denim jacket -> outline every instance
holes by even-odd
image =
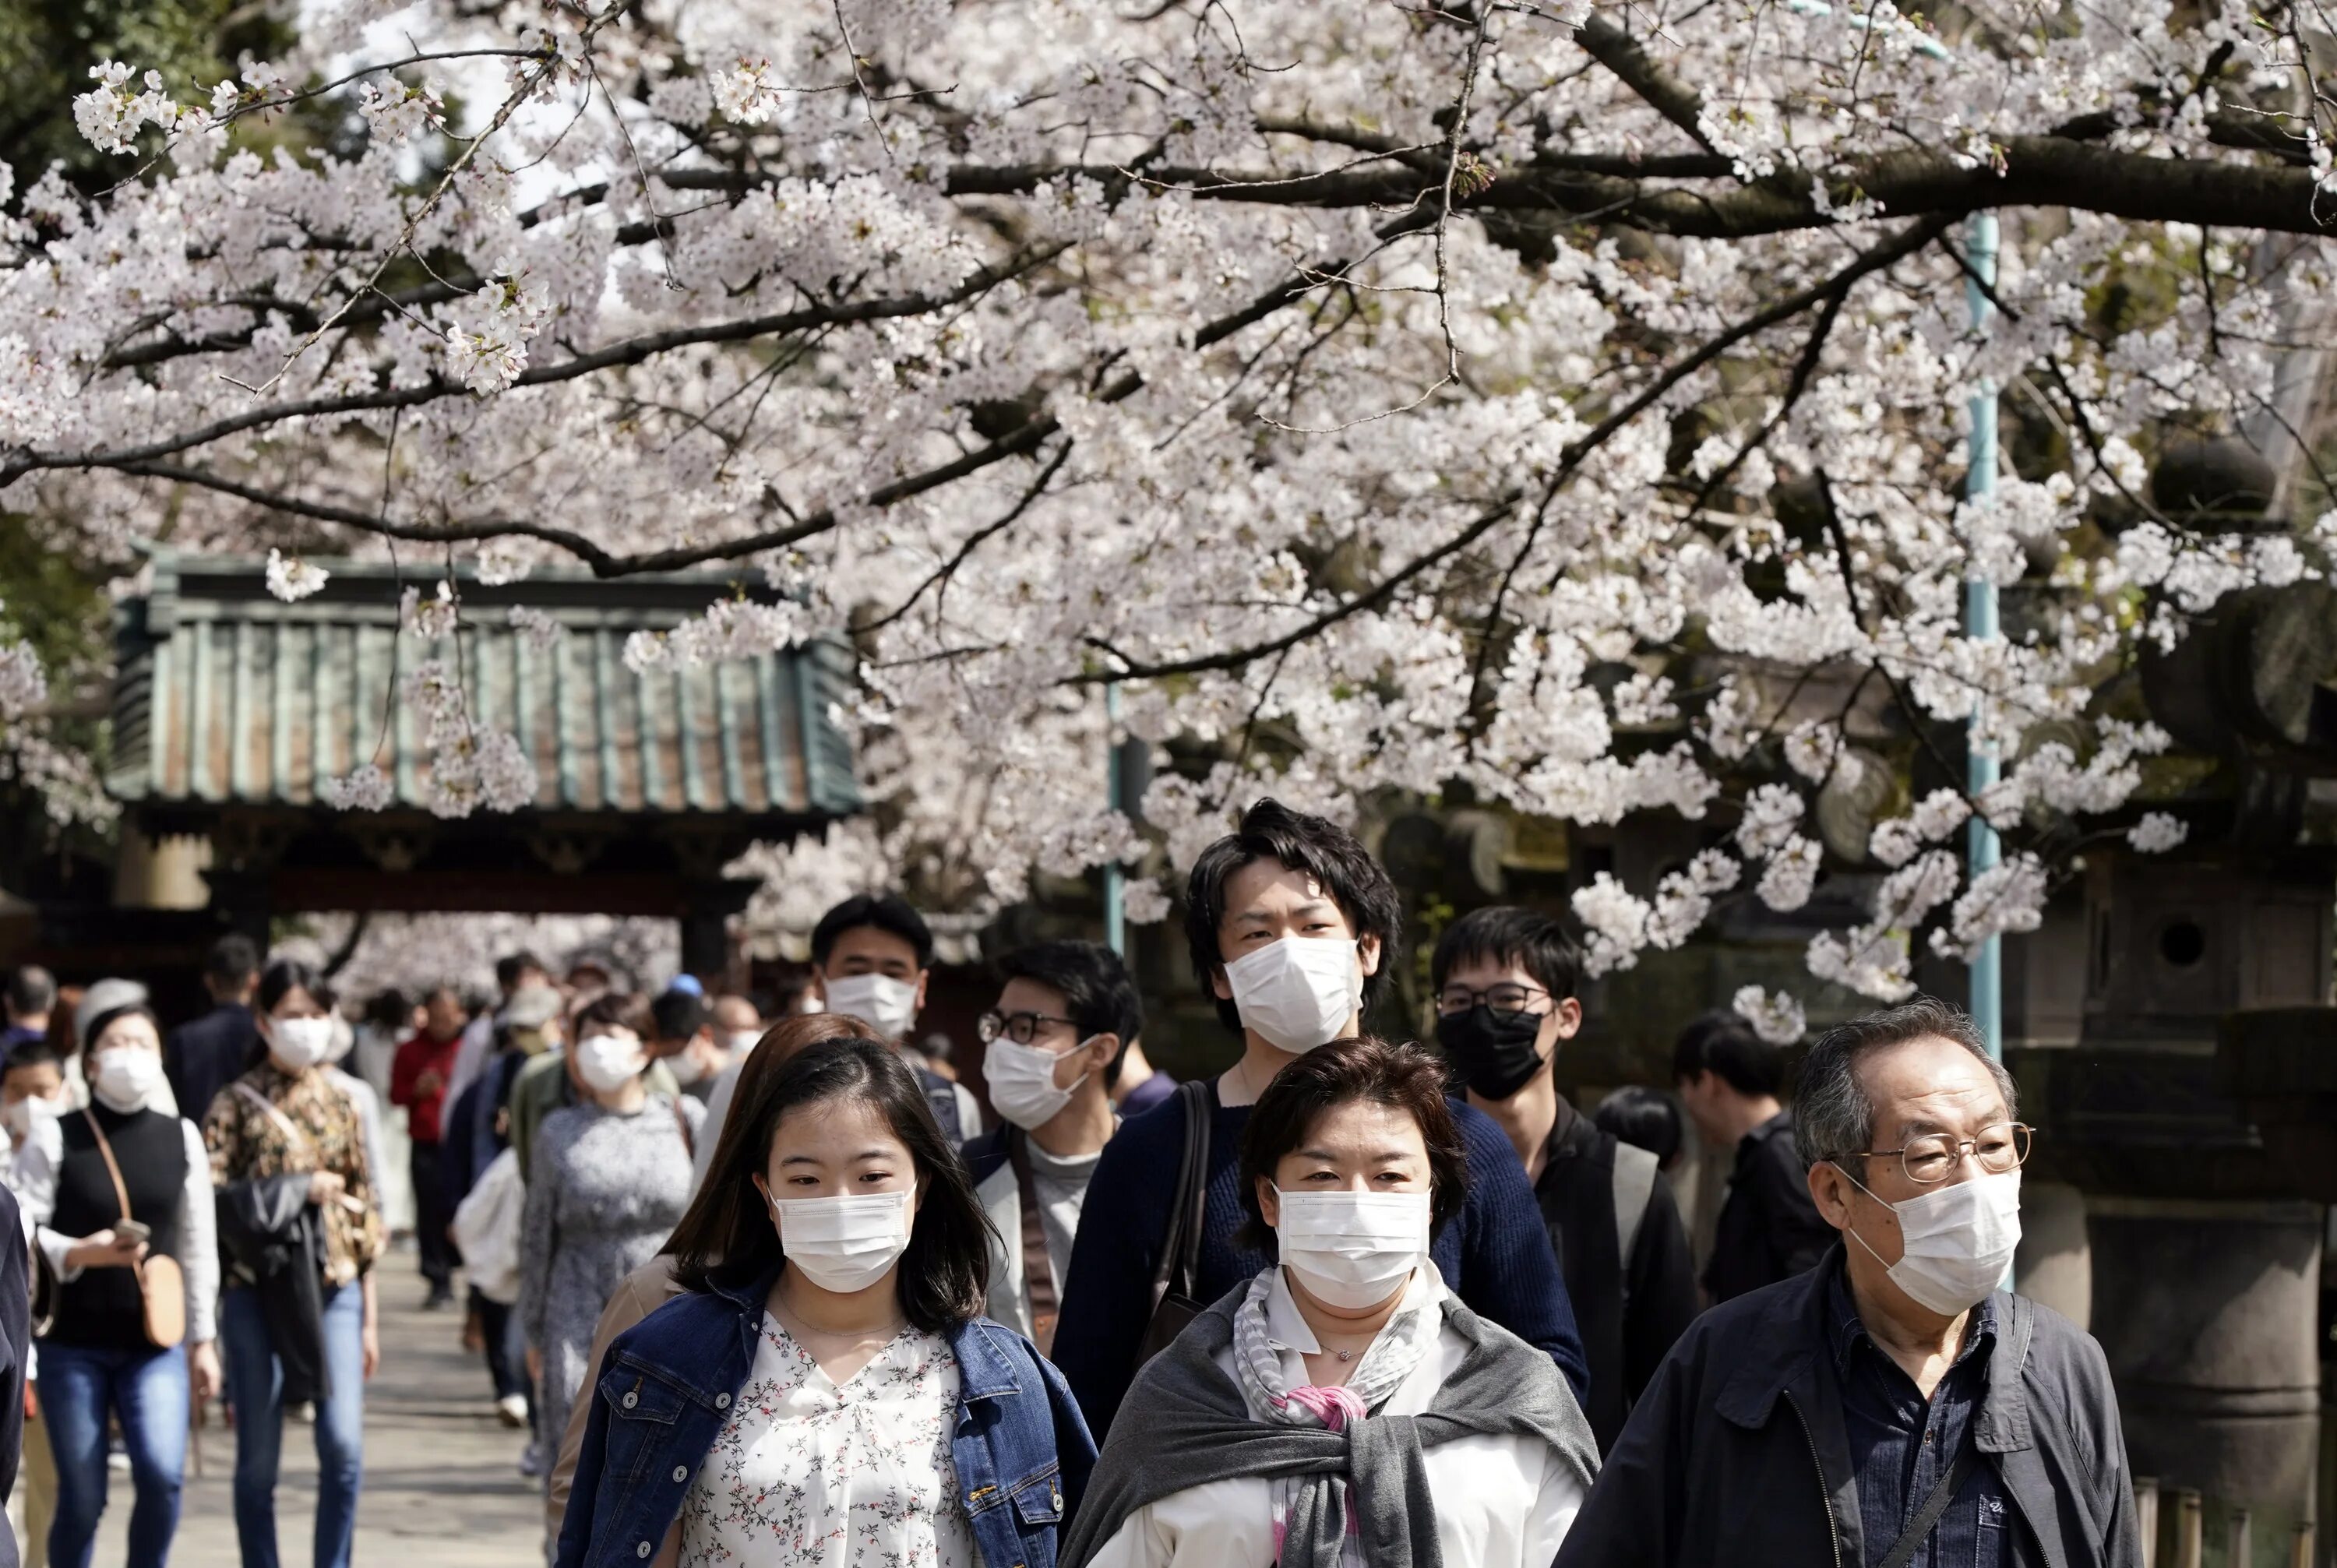
[[[682,1294],[614,1340],[601,1366],[554,1560],[554,1568],[635,1568],[655,1556],[751,1367],[776,1269],[750,1284]],[[1061,1376],[1023,1338],[989,1318],[976,1318],[947,1335],[962,1381],[951,1448],[960,1494],[985,1568],[1053,1568],[1061,1525],[1085,1486],[1097,1448]]]

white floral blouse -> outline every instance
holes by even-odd
[[[946,1340],[908,1328],[839,1387],[768,1313],[748,1382],[690,1485],[680,1515],[680,1568],[785,1563],[826,1568],[980,1568],[981,1562],[960,1496],[950,1446],[960,1387],[960,1372]]]

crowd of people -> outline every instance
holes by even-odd
[[[1561,922],[1522,907],[1478,909],[1444,927],[1430,956],[1433,1045],[1368,1034],[1402,919],[1388,875],[1350,833],[1266,799],[1190,867],[1184,916],[1192,971],[1241,1050],[1224,1073],[1179,1084],[1146,1060],[1138,987],[1109,947],[1049,940],[1002,957],[974,1093],[915,1034],[935,959],[926,923],[898,896],[856,896],[818,923],[803,1002],[782,1016],[680,975],[653,995],[513,955],[476,1010],[449,989],[367,1010],[396,1043],[340,1069],[354,1038],[323,975],[229,937],[210,957],[211,1013],[167,1034],[133,982],[100,980],[65,1008],[37,970],[14,978],[0,1099],[43,1310],[28,1445],[53,1495],[33,1525],[59,1568],[83,1568],[105,1497],[109,1423],[130,1452],[132,1568],[167,1561],[191,1409],[221,1392],[236,1411],[235,1517],[246,1568],[277,1563],[272,1498],[285,1409],[312,1406],[320,1470],[317,1568],[346,1564],[362,1473],[362,1396],[378,1358],[376,1264],[385,1246],[381,1100],[400,1110],[426,1307],[458,1306],[490,1398],[543,1483],[552,1568],[777,1563],[957,1568],[1631,1564],[2133,1564],[2139,1544],[2115,1404],[2099,1349],[2063,1319],[2000,1289],[2019,1236],[2019,1168],[2030,1146],[2011,1082],[1954,1010],[1922,999],[1828,1033],[1799,1069],[1788,1110],[1785,1057],[1733,1015],[1704,1017],[1677,1041],[1670,1094],[1622,1089],[1585,1114],[1558,1090],[1554,1063],[1584,1024],[1577,947]],[[1700,1279],[1669,1175],[1686,1151],[1681,1112],[1732,1173]]]

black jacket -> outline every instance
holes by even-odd
[[[283,1370],[283,1402],[288,1405],[318,1401],[330,1396],[329,1369],[324,1354],[322,1324],[325,1241],[320,1212],[308,1198],[312,1177],[306,1172],[233,1181],[217,1191],[217,1214],[221,1250],[230,1269],[230,1284],[247,1278],[256,1290],[271,1344]]]
[[[1838,1387],[1826,1349],[1825,1296],[1831,1273],[1843,1266],[1838,1247],[1815,1269],[1711,1309],[1687,1332],[1633,1413],[1560,1553],[1553,1568],[1716,1568],[1753,1563],[1859,1568],[1868,1554]],[[2029,1568],[2140,1568],[2140,1544],[2125,1446],[2107,1362],[2097,1342],[2061,1317],[2019,1296],[1994,1296],[2000,1328],[1973,1432],[1983,1461],[1994,1465],[2025,1528],[2015,1533],[2015,1561]]]
[[[1621,1257],[1615,1190],[1616,1139],[1561,1101],[1560,1116],[1549,1140],[1547,1162],[1534,1190],[1571,1299],[1589,1371],[1589,1393],[1584,1409],[1602,1453],[1613,1446],[1632,1406],[1699,1307],[1689,1246],[1667,1179],[1657,1172],[1637,1233],[1628,1270]]]
[[[180,1114],[201,1127],[215,1094],[253,1064],[251,1058],[259,1038],[251,1009],[240,1003],[219,1004],[210,1013],[171,1032],[164,1044],[163,1056],[166,1077],[178,1102]]]
[[[31,1344],[29,1251],[17,1203],[13,1194],[0,1186],[0,1235],[7,1243],[0,1246],[0,1499],[12,1494],[21,1455],[25,1405],[26,1352]],[[17,1568],[19,1560],[13,1531],[0,1526],[0,1568]]]
[[[1713,1250],[1703,1279],[1711,1300],[1716,1304],[1805,1271],[1833,1244],[1835,1233],[1820,1216],[1808,1191],[1805,1169],[1794,1149],[1791,1114],[1783,1112],[1742,1138],[1725,1200],[1716,1218]]]

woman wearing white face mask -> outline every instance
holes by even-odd
[[[589,1370],[586,1358],[601,1308],[629,1274],[653,1257],[689,1204],[692,1146],[705,1112],[696,1099],[651,1093],[644,1083],[655,1025],[646,997],[613,993],[590,1004],[576,1017],[576,1043],[567,1060],[579,1102],[546,1117],[537,1133],[528,1176],[521,1236],[521,1282],[516,1311],[536,1386],[540,1430],[557,1435]]]
[[[92,987],[75,1021],[93,1093],[90,1106],[32,1114],[16,1154],[16,1190],[59,1284],[54,1317],[39,1343],[38,1387],[57,1475],[57,1505],[47,1540],[51,1559],[66,1565],[86,1561],[105,1501],[108,1419],[118,1419],[130,1454],[135,1498],[129,1524],[131,1561],[160,1563],[166,1557],[178,1519],[191,1396],[209,1398],[220,1381],[212,1309],[218,1281],[210,1165],[198,1131],[173,1111],[155,1107],[162,1080],[160,1033],[140,986],[108,980]]]
[[[681,1295],[615,1338],[601,1364],[554,1567],[779,1563],[826,1567],[1051,1568],[1059,1524],[1076,1503],[1094,1451],[1061,1379],[1018,1337],[980,1316],[985,1276],[984,1224],[969,1184],[907,1065],[856,1022],[848,1036],[809,1044],[740,1094],[702,1191],[672,1240]]]
[[[235,1514],[244,1568],[277,1568],[274,1499],[286,1406],[313,1401],[319,1478],[314,1553],[318,1568],[347,1568],[362,1475],[363,1389],[379,1357],[373,1270],[386,1240],[361,1116],[350,1100],[322,1071],[334,1037],[333,995],[319,972],[299,961],[278,959],[262,973],[255,1010],[263,1057],[215,1096],[203,1125],[219,1204],[227,1279],[220,1316],[236,1426]]]
[[[1460,1212],[1466,1185],[1467,1152],[1448,1110],[1440,1064],[1421,1048],[1356,1038],[1333,1043],[1287,1066],[1260,1098],[1242,1140],[1241,1177],[1253,1229],[1277,1240],[1280,1260],[1218,1301],[1140,1372],[1128,1394],[1062,1556],[1069,1568],[1190,1568],[1274,1563],[1291,1568],[1402,1568],[1439,1562],[1481,1568],[1543,1568],[1562,1541],[1597,1469],[1595,1441],[1569,1385],[1546,1355],[1472,1312],[1447,1290],[1429,1254],[1433,1231]]]

